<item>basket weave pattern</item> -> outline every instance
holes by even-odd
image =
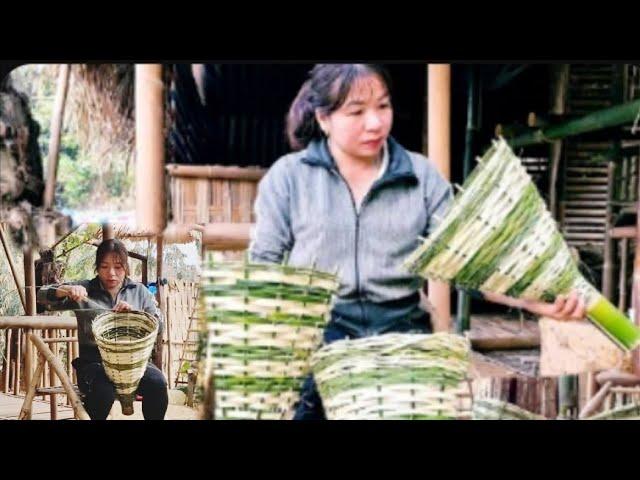
[[[290,415],[299,395],[303,380],[310,370],[309,356],[320,345],[330,306],[331,298],[338,286],[335,276],[326,273],[283,265],[253,264],[246,262],[214,262],[210,255],[205,262],[202,281],[201,299],[206,321],[205,385],[213,379],[215,383],[215,419],[283,419]]]
[[[465,338],[445,333],[431,334],[405,334],[393,333],[353,340],[342,340],[326,345],[312,356],[312,368],[328,419],[349,420],[390,419],[445,419],[468,418],[470,414],[469,388],[466,380],[469,367],[469,343]]]
[[[106,374],[116,387],[116,392],[122,396],[131,395],[135,392],[144,373],[155,343],[159,327],[157,319],[151,315],[144,312],[135,312],[119,313],[107,312],[97,316],[92,324],[93,333],[101,355]]]

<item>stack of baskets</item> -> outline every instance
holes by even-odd
[[[159,321],[153,316],[144,312],[133,312],[121,313],[107,312],[97,316],[92,323],[92,329],[102,360],[106,375],[114,383],[119,401],[124,415],[132,415],[136,390],[145,371],[155,343],[159,328]]]
[[[320,345],[324,328],[327,322],[331,299],[338,286],[335,275],[313,270],[273,264],[255,264],[244,261],[215,263],[211,255],[206,259],[202,279],[201,296],[207,330],[204,365],[205,389],[215,387],[215,419],[285,419],[292,413],[292,408],[298,400],[302,383],[310,371],[309,357]],[[205,418],[212,417],[205,411]]]
[[[480,399],[476,398],[473,403],[473,420],[547,420],[544,416],[538,415],[523,409],[516,405],[493,398],[486,398]]]
[[[465,405],[470,398],[467,377],[470,360],[470,346],[467,338],[446,333],[428,334],[412,334],[390,333],[361,339],[336,341],[322,348],[312,356],[312,368],[327,418],[343,420],[392,419],[455,419],[469,417],[470,405]]]

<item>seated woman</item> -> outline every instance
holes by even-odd
[[[106,420],[116,397],[115,387],[105,373],[101,357],[92,332],[91,323],[95,317],[106,310],[121,312],[137,310],[146,312],[156,317],[160,323],[158,336],[162,334],[162,319],[154,297],[144,285],[129,279],[128,253],[123,243],[118,240],[104,240],[97,249],[95,267],[98,275],[93,279],[54,285],[43,286],[38,292],[37,301],[51,310],[74,310],[78,324],[79,357],[72,361],[78,380],[78,386],[84,397],[84,406],[92,420]],[[164,419],[168,403],[167,381],[159,368],[149,362],[136,393],[143,396],[142,407],[145,420],[160,420]],[[105,309],[99,309],[95,304],[102,305]]]

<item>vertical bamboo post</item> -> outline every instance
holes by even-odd
[[[620,240],[620,265],[619,288],[619,293],[618,308],[623,312],[625,312],[627,307],[627,273],[628,251],[629,239],[624,238]]]
[[[553,82],[552,80],[552,101],[551,114],[561,115],[565,113],[566,96],[568,88],[569,74],[569,64],[552,65]],[[550,168],[549,193],[549,206],[552,217],[557,218],[557,182],[559,167],[561,161],[562,151],[562,140],[554,140],[550,146],[550,157],[551,163]]]
[[[21,302],[25,312],[27,311],[24,288],[21,283],[15,265],[14,261],[4,234],[3,227],[0,222],[0,240],[3,246],[7,261],[9,265]]]
[[[636,243],[634,263],[633,284],[632,292],[634,315],[634,320],[636,325],[640,326],[640,244],[640,201],[637,201],[637,208]],[[636,348],[632,353],[633,374],[640,375],[640,348]],[[640,199],[640,174],[638,178],[637,190],[638,194],[636,198]]]
[[[50,394],[50,417],[52,421],[57,419],[57,394]],[[57,382],[56,383],[56,379],[55,372],[53,368],[49,368],[49,383],[50,387],[55,387]],[[57,341],[51,344],[51,348],[54,355],[57,359],[59,350]],[[58,331],[52,328],[49,332],[49,338],[56,340],[58,339]]]
[[[613,298],[614,273],[613,268],[614,258],[614,241],[611,237],[609,232],[613,225],[613,218],[612,203],[615,199],[613,196],[615,169],[615,162],[610,160],[607,167],[608,183],[607,187],[608,197],[605,216],[605,227],[604,258],[602,278],[602,292],[605,297],[609,299]]]
[[[16,356],[15,367],[13,377],[13,394],[18,395],[20,391],[21,367],[22,347],[23,349],[22,343],[23,337],[22,333],[22,329],[16,329],[16,350],[15,354]]]
[[[72,362],[72,342],[65,342],[66,356],[66,368],[69,378],[72,379],[73,384],[73,374],[71,360]],[[71,337],[71,330],[66,329],[65,334],[67,338]],[[67,395],[66,405],[71,405],[71,400]]]
[[[102,224],[102,240],[111,240],[115,238],[115,234],[112,225],[106,222]]]
[[[12,352],[11,345],[13,333],[13,329],[9,328],[6,330],[5,345],[6,345],[5,350],[6,350],[5,355],[4,380],[3,391],[6,395],[9,391],[10,380],[11,366],[11,356]]]
[[[163,132],[164,108],[162,68],[162,64],[137,64],[135,68],[135,106],[136,150],[136,210],[137,228],[159,235],[166,227],[165,208],[164,171],[164,136]]]
[[[171,334],[165,319],[168,317],[168,311],[165,307],[165,294],[164,287],[162,283],[163,267],[163,250],[164,244],[162,235],[158,235],[156,239],[156,297],[161,314],[165,316],[164,334],[158,336],[158,340],[156,343],[156,357],[154,362],[162,371],[163,367],[163,338],[166,332],[167,338],[169,338]],[[166,378],[170,383],[170,377]]]
[[[24,250],[24,258],[23,256],[24,266],[26,297],[25,297],[27,309],[26,316],[32,316],[36,314],[35,273],[33,251],[30,247]],[[31,384],[33,353],[32,343],[27,339],[32,329],[25,329],[24,336],[25,334],[24,375],[23,374],[25,389]]]
[[[451,109],[451,67],[447,64],[428,64],[428,142],[427,149],[429,158],[436,166],[445,179],[450,180],[450,131]],[[451,301],[450,287],[446,282],[428,281],[429,289],[429,297],[435,309],[437,318],[433,320],[439,324],[434,326],[434,331],[446,331],[450,329],[451,321]]]
[[[70,69],[70,65],[66,64],[59,65],[58,79],[51,123],[51,132],[49,144],[48,163],[47,175],[44,196],[44,205],[46,209],[53,208],[59,153],[61,136],[62,132],[65,103],[68,89]]]
[[[38,379],[42,371],[45,364],[45,359],[44,355],[40,354],[38,356],[37,366],[31,381],[26,387],[26,393],[24,402],[19,415],[19,420],[31,420],[32,416],[32,408],[33,400],[35,396],[38,383]],[[27,343],[32,343],[27,336]]]

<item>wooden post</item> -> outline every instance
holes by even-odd
[[[161,234],[156,237],[156,272],[157,276],[156,283],[156,296],[161,314],[164,314],[166,310],[164,306],[164,286],[162,285],[163,263],[163,238]],[[162,370],[163,337],[164,333],[163,335],[159,335],[159,339],[156,343],[156,357],[154,363]],[[166,320],[164,328],[169,339],[170,334]],[[168,382],[170,382],[170,378],[167,378]]]
[[[114,230],[112,225],[108,223],[103,223],[102,226],[102,240],[111,240],[115,238]]]
[[[561,115],[565,113],[566,94],[568,89],[569,73],[569,64],[552,65],[553,80],[552,85],[552,99],[551,114],[556,115]],[[553,217],[557,219],[557,180],[562,151],[562,140],[555,140],[550,147],[550,157],[551,163],[550,167],[549,196],[549,208]]]
[[[57,420],[57,394],[50,394],[50,404],[51,420]],[[55,387],[57,383],[55,379],[56,379],[55,372],[53,368],[49,368],[49,383],[51,387]],[[52,342],[52,352],[56,359],[58,355],[59,350],[57,342]],[[58,336],[58,331],[55,329],[51,329],[49,332],[49,337],[54,340],[56,340]]]
[[[27,309],[24,288],[20,282],[14,262],[13,257],[10,252],[8,244],[5,237],[2,224],[0,224],[0,240],[3,246],[4,251],[17,289],[22,304],[26,314]]]
[[[610,230],[613,226],[613,211],[611,202],[616,199],[613,195],[615,171],[615,162],[610,159],[607,170],[608,180],[607,190],[608,199],[606,207],[605,220],[605,227],[604,250],[603,254],[604,258],[602,277],[602,292],[605,297],[609,299],[613,299],[614,273],[614,241],[611,237]]]
[[[166,227],[165,208],[164,171],[164,134],[163,130],[164,112],[164,106],[162,68],[162,64],[137,64],[135,68],[135,95],[136,161],[136,216],[138,228],[159,235]]]
[[[450,180],[450,143],[451,67],[447,64],[428,64],[428,143],[427,147],[429,159],[433,162],[445,179]],[[446,283],[429,280],[428,284],[429,292],[429,298],[435,310],[436,316],[434,320],[434,331],[446,331],[450,329],[451,323],[450,286]]]
[[[24,402],[19,415],[19,420],[31,420],[31,409],[33,401],[39,381],[39,377],[44,368],[45,362],[45,357],[42,355],[38,355],[37,366],[31,381],[26,388],[26,393]]]
[[[44,196],[44,207],[48,209],[53,208],[59,153],[62,130],[65,104],[68,89],[70,69],[70,65],[66,64],[61,64],[59,69],[56,93],[53,110],[53,114],[51,122],[51,131],[49,144],[48,163],[47,175]]]
[[[625,312],[627,308],[627,272],[628,252],[628,248],[629,240],[626,238],[619,240],[620,248],[620,264],[619,287],[619,293],[618,308],[623,312]]]
[[[165,322],[165,326],[167,334],[167,379],[169,386],[171,385],[172,373],[172,353],[171,330],[170,301],[167,297],[166,311]],[[183,350],[185,347],[183,344]],[[188,333],[187,336],[188,339]]]
[[[3,371],[4,373],[4,382],[3,391],[6,395],[9,391],[11,366],[11,349],[12,335],[13,329],[6,329],[5,345],[5,362]]]
[[[632,302],[634,311],[634,320],[636,325],[640,326],[640,200],[637,204],[636,245],[634,263],[632,298]],[[640,348],[636,348],[632,353],[633,372],[636,376],[640,376]],[[638,194],[636,198],[640,199],[640,174],[637,188]]]
[[[26,316],[32,316],[36,314],[35,271],[33,256],[33,251],[29,248],[24,250],[24,264],[25,284],[26,294],[25,298],[27,307],[26,312]],[[24,384],[26,389],[30,385],[32,372],[33,351],[31,342],[27,340],[32,330],[26,328],[24,333],[25,337],[24,372]]]
[[[23,340],[22,329],[17,329],[16,340],[16,351],[15,353],[16,357],[14,373],[13,378],[13,394],[18,395],[20,391],[21,367],[21,360],[23,348],[22,342]]]

